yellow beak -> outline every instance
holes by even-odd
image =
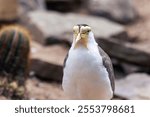
[[[77,42],[81,39],[81,35],[80,32],[77,36],[76,41],[75,39],[75,43],[79,43]]]
[[[81,33],[79,33],[76,38],[75,40],[75,44],[74,48],[78,48],[77,47],[79,44],[80,43],[80,45],[82,45],[87,48],[87,39],[82,37],[81,38]],[[79,41],[80,41],[80,42],[79,42]]]

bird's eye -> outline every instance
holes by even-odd
[[[87,30],[88,34],[90,31],[91,30]]]
[[[91,30],[91,28],[89,27],[82,27],[82,33],[85,34],[89,33]]]
[[[90,30],[84,30],[83,29],[82,34],[86,34],[90,32]]]
[[[89,28],[88,26],[87,32],[89,33],[91,30],[90,26]]]
[[[90,32],[91,30],[91,28],[89,26],[87,29],[87,32]]]

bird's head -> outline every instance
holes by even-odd
[[[73,41],[74,45],[74,48],[76,48],[80,46],[82,46],[86,48],[87,48],[88,38],[89,38],[89,34],[91,31],[91,27],[85,24],[77,24],[79,25],[75,25],[73,28],[74,38],[74,43]]]

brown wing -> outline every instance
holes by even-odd
[[[110,81],[111,82],[111,86],[113,91],[115,90],[115,85],[114,81],[115,79],[114,72],[111,60],[109,56],[103,51],[103,49],[98,46],[99,52],[102,57],[103,61],[103,64],[106,68],[108,72]]]

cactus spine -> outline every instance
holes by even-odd
[[[29,60],[30,46],[30,36],[27,31],[23,28],[19,26],[9,26],[2,28],[2,30],[0,32],[0,76],[0,93],[5,96],[12,99],[23,99],[25,94],[25,82],[28,75]]]

